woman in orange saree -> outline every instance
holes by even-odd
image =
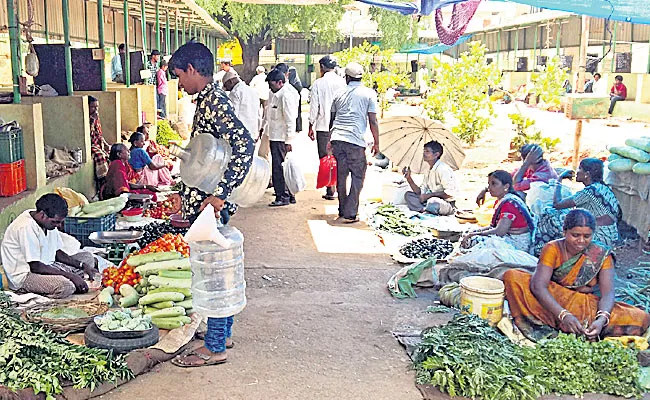
[[[508,270],[503,276],[508,304],[516,325],[525,336],[533,341],[556,336],[558,331],[583,335],[592,340],[607,336],[642,335],[650,324],[650,315],[641,309],[614,300],[614,258],[609,248],[591,241],[596,225],[595,216],[583,209],[574,209],[566,216],[564,224],[564,238],[550,242],[543,248],[536,271],[532,276],[526,272],[515,270]],[[598,287],[601,296],[595,294]]]

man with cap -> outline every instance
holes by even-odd
[[[268,74],[267,79],[272,94],[269,99],[261,133],[269,136],[272,164],[272,180],[276,198],[270,205],[272,207],[285,206],[295,202],[295,197],[288,190],[284,177],[282,164],[288,151],[292,150],[291,141],[295,134],[295,130],[299,97],[298,93],[285,81],[285,76],[281,71],[274,69]]]
[[[147,84],[152,85],[157,85],[157,74],[159,67],[160,56],[160,52],[154,49],[151,53],[150,58],[147,64],[147,67],[151,73],[151,74],[147,81]]]
[[[319,63],[321,77],[315,80],[311,87],[310,98],[309,129],[309,137],[313,140],[317,140],[318,155],[320,159],[328,155],[327,147],[330,141],[330,130],[329,132],[332,104],[335,97],[340,93],[346,90],[346,83],[334,70],[337,62],[328,55],[320,59]],[[334,200],[335,187],[326,187],[326,194],[322,197],[328,200]]]
[[[238,77],[234,70],[230,70],[223,75],[223,89],[230,93],[228,95],[233,105],[234,111],[236,116],[244,125],[251,135],[254,141],[257,141],[259,133],[259,99],[256,92]]]
[[[258,96],[263,107],[265,101],[267,101],[269,97],[269,86],[266,80],[267,76],[265,72],[265,67],[259,65],[256,69],[256,74],[251,80],[249,86],[257,91]]]
[[[361,65],[353,62],[347,65],[345,70],[347,89],[336,97],[332,105],[330,124],[332,152],[337,162],[337,185],[339,204],[339,219],[346,223],[353,223],[358,221],[357,217],[359,204],[359,199],[365,177],[367,166],[364,135],[369,124],[374,140],[371,152],[373,156],[379,153],[379,128],[376,114],[378,109],[376,92],[362,85],[361,81],[364,71]],[[347,187],[348,175],[351,175],[351,185],[349,193]]]

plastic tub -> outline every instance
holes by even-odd
[[[125,219],[129,222],[136,222],[142,219],[143,212],[143,208],[130,208],[132,209],[124,210],[121,212]]]
[[[502,318],[505,293],[505,288],[503,282],[497,279],[479,276],[464,277],[460,280],[461,294],[461,311],[464,313],[471,313],[477,315],[486,320],[492,325],[496,325]]]
[[[13,196],[26,190],[26,177],[24,160],[20,160],[12,163],[0,164],[0,196],[5,197]]]

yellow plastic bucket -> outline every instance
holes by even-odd
[[[461,294],[461,309],[463,313],[471,313],[479,316],[484,319],[488,320],[491,325],[496,325],[502,318],[505,292],[504,291],[505,287],[502,281],[493,278],[478,276],[464,277],[460,280]]]

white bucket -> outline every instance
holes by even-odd
[[[461,309],[463,313],[471,313],[479,316],[484,319],[488,320],[491,325],[495,325],[502,319],[505,291],[504,285],[502,281],[497,279],[479,276],[464,277],[460,280],[461,294]]]

